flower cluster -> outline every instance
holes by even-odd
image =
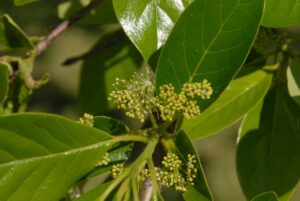
[[[117,164],[112,166],[111,175],[113,179],[114,179],[118,178],[123,172],[124,170],[124,165],[123,163],[119,163]]]
[[[83,117],[80,118],[79,121],[81,124],[91,127],[93,127],[94,122],[93,115],[87,114],[89,113],[84,113]]]
[[[193,182],[196,177],[197,172],[197,168],[195,167],[196,159],[195,161],[196,156],[188,154],[188,157],[186,165],[186,171],[183,173],[179,172],[182,165],[182,162],[175,153],[167,153],[162,162],[163,167],[155,167],[155,170],[156,178],[160,186],[169,188],[173,188],[178,191],[184,192],[186,191],[189,184],[193,185]],[[140,182],[144,182],[146,179],[150,177],[150,173],[148,169],[146,167],[141,173],[139,177]]]
[[[187,179],[188,182],[191,182],[192,185],[193,183],[192,184],[193,181],[196,177],[198,171],[195,166],[196,162],[196,157],[197,156],[188,154],[188,161],[186,165],[187,167],[186,171]]]
[[[156,98],[154,98],[155,89],[155,85],[152,81],[150,69],[146,69],[146,73],[137,74],[135,73],[132,78],[128,81],[121,79],[117,78],[115,84],[112,85],[117,89],[111,92],[108,99],[114,101],[118,108],[124,110],[126,115],[132,118],[136,118],[143,122],[147,116],[152,111],[156,104]]]
[[[206,79],[201,82],[203,83],[197,82],[193,83],[189,82],[184,84],[179,94],[176,93],[174,88],[171,84],[165,85],[160,86],[159,91],[160,89],[159,100],[159,105],[158,107],[161,113],[161,118],[166,121],[172,121],[177,113],[181,113],[188,119],[196,117],[200,114],[200,109],[195,98],[199,97],[204,100],[209,99],[213,92],[213,90],[210,83]]]
[[[97,165],[97,166],[108,165],[108,164],[110,161],[109,154],[106,152],[105,154],[100,160]]]
[[[153,112],[157,112],[159,111],[161,119],[165,121],[172,121],[177,115],[182,113],[186,118],[194,118],[200,114],[200,109],[195,98],[199,97],[204,100],[209,99],[213,92],[213,90],[210,83],[205,79],[201,82],[188,82],[184,84],[179,94],[175,92],[175,87],[171,84],[166,84],[159,87],[159,95],[156,97],[155,84],[152,80],[151,72],[148,68],[145,73],[139,74],[135,73],[129,81],[117,78],[114,86],[116,90],[111,92],[109,96],[109,100],[113,100],[119,109],[124,110],[126,115],[132,118],[136,118],[143,122],[144,122],[147,116]]]

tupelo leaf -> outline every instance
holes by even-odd
[[[128,133],[129,129],[121,122],[117,120],[113,119],[109,117],[103,116],[95,116],[94,119],[94,127],[107,133],[109,133],[112,135],[119,135],[123,134]]]
[[[0,17],[0,54],[1,56],[1,51],[3,51],[7,49],[22,49],[26,51],[33,50],[33,45],[26,34],[22,31],[9,15],[5,14],[1,16]]]
[[[57,201],[66,193],[73,183],[90,171],[96,164],[107,149],[108,141],[113,138],[106,133],[96,129],[81,125],[77,123],[55,115],[35,114],[20,114],[0,117],[0,194],[1,200],[8,200],[21,201],[25,200],[36,201]]]
[[[198,195],[200,194],[199,198],[202,197],[204,201],[206,201],[213,200],[206,180],[202,167],[199,157],[191,141],[187,135],[184,131],[181,131],[173,137],[174,145],[172,141],[171,145],[171,149],[178,153],[179,156],[182,161],[186,161],[187,154],[196,155],[197,162],[195,167],[197,168],[198,172],[193,186],[188,186],[187,190],[188,191],[184,193],[184,197],[189,197],[193,195]]]
[[[117,143],[112,146],[107,152],[109,153],[109,164],[107,165],[103,165],[99,167],[96,167],[95,170],[88,174],[86,178],[89,179],[102,175],[107,172],[111,170],[112,166],[112,165],[123,162],[128,159],[133,147],[132,143],[124,142],[120,142],[122,143]],[[104,116],[95,116],[94,119],[94,128],[96,128],[107,133],[109,133],[112,135],[119,135],[128,133],[129,129],[121,122],[112,118]]]
[[[290,194],[298,182],[300,177],[300,150],[299,146],[300,140],[300,108],[289,95],[286,87],[279,85],[270,92],[266,97],[262,109],[262,113],[258,112],[261,105],[258,105],[245,119],[237,149],[237,170],[241,186],[247,198],[251,199],[257,194],[269,191],[274,191],[278,196],[280,200],[287,200]]]
[[[108,188],[111,183],[112,182],[109,182],[102,184],[87,192],[83,194],[78,198],[73,200],[74,201],[95,201],[98,197],[102,195],[103,192],[104,194],[104,191]]]
[[[177,93],[185,82],[199,82],[205,79],[211,82],[214,92],[211,99],[207,101],[203,101],[199,103],[202,111],[215,101],[222,92],[239,69],[249,52],[250,48],[257,33],[259,25],[261,20],[263,7],[263,1],[259,0],[239,0],[241,1],[231,0],[226,1],[218,0],[196,0],[188,7],[177,22],[162,51],[159,61],[156,73],[156,78],[157,88],[162,85],[172,83]]]
[[[113,0],[114,9],[118,19],[124,30],[129,37],[142,54],[147,61],[152,54],[164,44],[168,37],[170,32],[180,15],[184,10],[192,1],[190,0],[166,0],[162,1],[152,0],[132,0],[128,1],[120,0]]]

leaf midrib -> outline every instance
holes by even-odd
[[[79,152],[83,152],[89,150],[96,149],[102,146],[102,145],[109,144],[112,140],[113,139],[108,139],[110,140],[103,141],[85,146],[62,152],[56,153],[51,153],[47,155],[44,155],[27,158],[13,161],[6,163],[0,164],[0,168],[1,168],[14,165],[21,163],[26,163],[30,162],[44,159],[48,159],[58,157],[64,155],[70,155]]]
[[[224,26],[235,11],[238,7],[240,4],[240,0],[238,0],[237,4],[236,5],[228,15],[222,23],[221,21],[221,25],[218,31],[210,43],[207,48],[205,48],[203,53],[200,59],[193,72],[191,77],[190,78],[190,82],[192,82],[200,67],[206,56],[210,49],[221,33],[221,29],[222,30]],[[203,28],[203,23],[204,13],[202,15],[202,26]],[[202,27],[202,42],[203,40],[203,35],[204,31]],[[204,45],[203,41],[202,44],[203,45]],[[206,1],[205,2],[206,4]]]

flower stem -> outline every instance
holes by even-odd
[[[131,134],[125,134],[127,135],[122,135],[114,137],[111,141],[110,139],[109,142],[113,142],[128,141],[134,141],[138,142],[147,143],[149,142],[149,138],[143,136],[139,136]]]

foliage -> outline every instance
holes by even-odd
[[[63,21],[44,37],[28,36],[9,14],[0,15],[0,200],[21,201],[25,200],[36,201],[102,201],[106,200],[127,201],[170,200],[166,192],[171,192],[184,200],[214,201],[214,197],[210,190],[201,161],[193,144],[193,140],[210,136],[242,119],[237,142],[236,168],[240,184],[247,200],[258,201],[289,201],[300,178],[300,103],[300,53],[296,46],[298,40],[278,28],[300,24],[300,0],[294,0],[141,0],[125,1],[121,0],[69,0],[57,5],[58,17]],[[32,94],[49,80],[48,74],[36,81],[32,77],[35,61],[54,39],[75,23],[92,26],[99,34],[99,38],[91,50],[68,60],[64,64],[70,64],[82,59],[78,98],[80,113],[84,113],[76,122],[57,115],[27,112],[27,106]],[[39,0],[13,0],[16,6],[30,6]],[[82,186],[96,182],[94,187],[87,190]]]

